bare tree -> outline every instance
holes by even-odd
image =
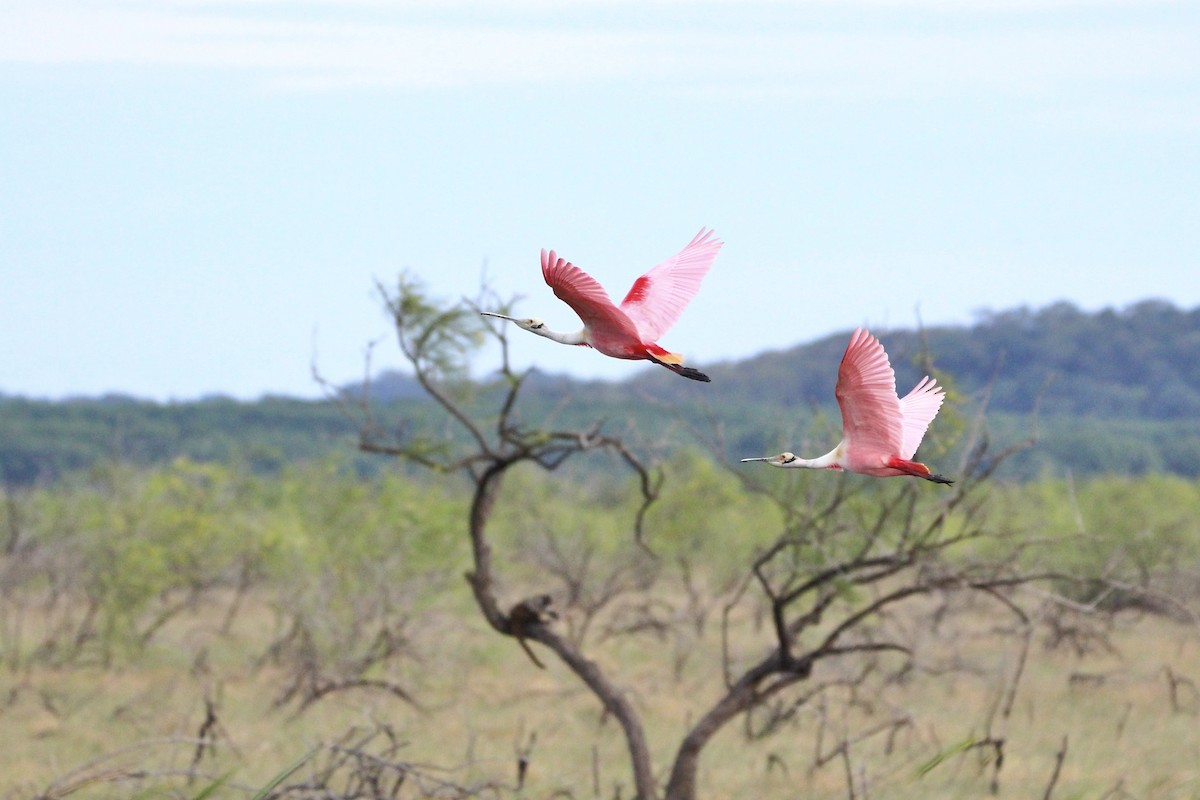
[[[618,438],[600,433],[600,424],[581,430],[548,430],[523,426],[514,410],[526,376],[511,368],[504,328],[489,326],[471,302],[444,309],[428,301],[413,280],[403,276],[395,292],[378,287],[395,326],[400,348],[422,389],[442,409],[454,426],[441,441],[434,441],[401,425],[393,430],[381,426],[373,411],[367,386],[359,395],[340,395],[346,409],[361,416],[360,447],[367,452],[390,455],[439,474],[464,474],[473,487],[468,522],[474,568],[465,575],[481,612],[493,630],[521,641],[538,641],[552,651],[584,682],[622,727],[632,767],[634,787],[641,798],[653,798],[657,793],[644,728],[632,704],[621,688],[582,652],[580,645],[555,631],[545,616],[523,613],[529,607],[542,605],[539,597],[521,600],[507,612],[499,600],[488,522],[508,471],[519,464],[532,464],[552,473],[577,454],[594,451],[612,452],[637,478],[642,500],[633,522],[636,536],[640,539],[644,514],[656,497],[661,478]],[[464,358],[487,337],[493,338],[501,348],[500,389],[489,412],[470,410],[463,381]]]
[[[820,496],[803,496],[791,489],[772,494],[747,477],[747,487],[780,506],[785,527],[776,541],[756,557],[724,612],[726,642],[735,608],[753,593],[765,604],[771,620],[764,653],[742,670],[746,654],[725,652],[725,690],[712,706],[698,715],[676,750],[664,789],[656,780],[642,720],[620,685],[584,653],[582,637],[564,637],[549,622],[541,592],[505,610],[497,595],[498,574],[487,529],[508,470],[525,463],[553,473],[575,456],[600,450],[614,455],[636,479],[641,501],[631,522],[632,535],[641,543],[644,516],[659,494],[662,477],[620,438],[603,433],[600,423],[579,430],[526,425],[518,413],[518,398],[527,376],[511,368],[505,328],[490,326],[479,314],[479,303],[466,301],[447,308],[430,302],[412,279],[402,277],[395,291],[379,287],[396,330],[400,348],[422,389],[444,414],[451,427],[437,440],[405,424],[387,427],[378,420],[367,384],[361,393],[338,392],[338,399],[360,422],[360,446],[365,451],[393,456],[434,473],[465,476],[472,494],[467,525],[474,564],[466,576],[481,614],[497,633],[543,644],[584,683],[623,730],[637,798],[685,800],[696,797],[700,754],[716,732],[737,716],[758,711],[761,726],[814,698],[834,683],[861,685],[869,674],[885,672],[894,680],[914,668],[914,654],[902,626],[891,625],[898,607],[933,598],[931,619],[961,593],[983,596],[1013,616],[1025,631],[1032,616],[1014,598],[1013,587],[1047,576],[1022,573],[1016,551],[1000,560],[947,555],[983,533],[976,492],[1007,453],[989,456],[984,443],[970,450],[953,489],[931,496],[930,487],[897,481],[859,498],[864,483],[832,478],[831,490]],[[501,365],[496,385],[472,393],[464,372],[466,356],[487,339],[499,345]],[[856,663],[852,678],[821,678],[819,667],[831,661]],[[890,735],[912,722],[902,716],[879,730]],[[847,740],[840,751],[850,782],[854,779]],[[779,703],[788,690],[806,681],[812,688]]]
[[[1031,616],[1007,592],[1015,586],[1047,577],[1020,571],[1016,559],[961,561],[945,557],[946,552],[982,534],[982,528],[968,524],[952,532],[945,530],[951,511],[968,500],[973,482],[969,479],[938,503],[934,512],[920,513],[925,487],[907,481],[889,493],[878,493],[872,511],[853,528],[845,528],[837,511],[847,498],[847,482],[842,479],[823,505],[792,521],[789,529],[755,559],[748,572],[744,593],[753,584],[766,599],[773,642],[765,654],[749,668],[735,674],[731,665],[743,660],[726,651],[725,693],[689,730],[676,754],[666,790],[667,799],[696,797],[696,774],[701,750],[716,732],[737,715],[766,708],[764,726],[770,726],[772,715],[796,709],[796,700],[773,706],[772,700],[793,685],[813,679],[822,661],[851,659],[863,666],[850,681],[852,687],[865,686],[870,673],[886,672],[881,679],[890,681],[914,668],[910,631],[889,624],[896,607],[921,599],[970,592],[984,595],[1025,624]],[[800,697],[808,703],[831,684],[820,681]],[[933,604],[927,612],[931,618],[945,611],[947,604]],[[728,621],[739,596],[726,607],[725,626]],[[886,667],[882,658],[890,654],[895,656]]]

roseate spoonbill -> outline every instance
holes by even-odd
[[[790,452],[767,458],[744,458],[741,462],[765,462],[775,467],[843,470],[877,477],[912,476],[943,484],[953,484],[952,480],[933,473],[926,465],[911,460],[944,399],[943,389],[927,375],[902,399],[896,395],[894,373],[884,348],[866,329],[859,328],[853,334],[839,367],[836,394],[843,420],[843,439],[831,452],[814,459],[802,459]]]
[[[515,318],[492,312],[480,313],[513,322],[523,329],[563,344],[589,346],[610,357],[631,360],[648,360],[692,380],[709,382],[711,378],[694,368],[683,366],[683,356],[662,348],[656,342],[679,318],[696,293],[723,243],[711,231],[702,228],[685,248],[637,279],[618,307],[597,281],[578,267],[558,257],[554,251],[541,250],[542,273],[556,296],[572,308],[585,325],[579,332],[564,333],[551,330],[538,318]]]

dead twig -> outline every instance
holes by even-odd
[[[1061,769],[1067,753],[1068,745],[1068,737],[1064,734],[1061,745],[1055,756],[1055,763],[1053,771],[1043,796],[1043,800],[1050,800],[1054,789],[1060,775]]]

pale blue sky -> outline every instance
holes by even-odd
[[[249,399],[268,392],[315,396],[309,359],[336,381],[358,377],[366,344],[389,333],[371,286],[409,267],[444,298],[476,293],[483,265],[499,292],[526,296],[517,310],[572,331],[579,323],[540,280],[538,250],[552,247],[593,274],[619,299],[636,277],[710,225],[727,242],[698,298],[662,342],[697,366],[781,348],[864,323],[880,329],[973,321],[976,311],[1070,300],[1089,310],[1161,297],[1186,307],[1200,305],[1200,3],[1145,0],[892,0],[763,2],[642,0],[354,1],[201,0],[0,0],[0,392],[45,397],[118,391],[163,400],[222,393]],[[621,377],[644,367],[513,331],[519,362],[583,376]],[[399,363],[389,339],[375,353],[378,367]]]

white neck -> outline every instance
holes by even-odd
[[[576,332],[570,333],[559,332],[549,329],[543,325],[541,328],[533,329],[527,329],[533,333],[565,345],[582,345],[589,344],[586,328]]]
[[[779,465],[784,468],[798,468],[821,469],[829,468],[842,469],[837,465],[841,459],[842,453],[842,447],[840,443],[835,449],[824,455],[813,459],[805,459],[797,457],[793,461],[781,464]]]

